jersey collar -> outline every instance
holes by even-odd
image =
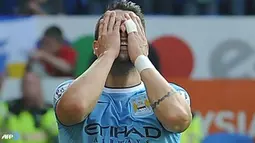
[[[127,93],[136,92],[141,90],[144,89],[144,83],[142,82],[138,85],[133,87],[125,88],[114,88],[104,87],[103,92],[108,93]]]

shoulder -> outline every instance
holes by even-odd
[[[178,92],[183,96],[184,96],[186,100],[190,105],[190,97],[187,91],[188,90],[186,90],[182,87],[181,86],[176,84],[177,83],[169,83],[170,87],[171,86]]]
[[[175,90],[180,91],[187,91],[184,89],[185,88],[175,83],[170,83],[168,84],[175,88]]]
[[[60,99],[63,94],[73,82],[73,80],[66,80],[68,81],[63,82],[57,86],[57,88],[55,90],[53,100],[53,104],[55,107],[56,102]]]

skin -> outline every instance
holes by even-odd
[[[128,44],[128,35],[126,31],[126,26],[125,28],[124,22],[128,19],[125,17],[125,13],[130,13],[129,11],[115,10],[116,18],[117,18],[121,19],[120,32],[119,37],[120,35],[120,40],[117,45],[120,45],[120,47],[115,49],[117,50],[115,51],[120,50],[119,51],[115,60],[112,66],[109,74],[106,81],[106,86],[109,87],[127,87],[136,85],[140,83],[141,79],[139,74],[135,68],[131,60],[129,55]],[[94,52],[99,58],[100,54],[102,54],[104,49],[103,49],[99,47],[103,47],[103,45],[100,45],[100,38],[98,41],[94,41]]]
[[[182,132],[188,127],[192,119],[191,114],[190,107],[182,95],[174,91],[174,90],[156,69],[149,69],[143,70],[140,74],[135,68],[131,68],[127,72],[116,76],[113,72],[116,61],[130,62],[133,64],[137,57],[141,55],[148,55],[148,43],[146,38],[144,29],[138,16],[129,11],[116,10],[114,11],[107,11],[101,21],[100,19],[99,34],[98,41],[94,41],[94,52],[98,58],[86,72],[85,72],[72,83],[57,104],[56,111],[58,118],[64,125],[72,125],[81,122],[88,114],[92,112],[100,96],[104,86],[113,87],[128,87],[139,84],[142,81],[145,85],[148,97],[151,103],[153,103],[170,92],[174,92],[174,95],[171,96],[162,101],[154,111],[155,114],[164,127],[168,130],[174,132]],[[136,24],[138,31],[126,35],[126,29],[123,22],[131,18]],[[128,41],[127,46],[120,45],[122,40],[124,41]]]
[[[30,109],[39,109],[43,108],[44,104],[40,80],[38,76],[37,76],[33,73],[26,73],[26,74],[24,77],[22,87],[23,97],[25,108]],[[22,134],[22,139],[25,140],[34,140],[34,141],[43,139],[47,138],[47,134],[43,131],[42,131],[31,134]]]
[[[27,108],[35,108],[39,109],[43,107],[43,99],[41,85],[39,77],[38,77],[33,73],[29,73],[31,72],[27,73],[26,74],[24,77],[22,87],[23,97],[25,104],[26,107],[27,105]]]
[[[45,36],[42,41],[42,45],[39,50],[38,50],[31,56],[32,60],[41,60],[46,62],[54,67],[60,71],[66,74],[71,74],[73,70],[73,69],[72,65],[71,65],[64,60],[55,56],[55,55],[60,49],[62,45],[62,43],[58,41],[54,38]]]

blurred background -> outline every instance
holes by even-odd
[[[150,59],[156,67],[169,82],[173,82],[183,86],[189,93],[191,97],[191,104],[194,115],[193,121],[189,129],[184,132],[182,138],[181,143],[251,143],[255,136],[255,87],[254,79],[255,75],[255,16],[255,0],[132,0],[141,6],[145,15],[147,37],[150,43]],[[85,71],[94,60],[92,48],[94,37],[95,24],[110,0],[0,0],[0,7],[0,98],[0,134],[2,138],[0,142],[7,143],[56,143],[58,131],[52,106],[53,95],[57,85],[64,81],[78,76]],[[46,48],[45,52],[40,51],[40,48]]]

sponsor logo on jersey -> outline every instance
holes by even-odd
[[[161,137],[162,133],[162,130],[158,128],[150,126],[145,126],[147,125],[137,127],[131,126],[123,126],[119,127],[113,126],[102,126],[101,124],[97,123],[93,123],[85,126],[84,130],[86,134],[90,136],[90,140],[94,143],[120,143],[146,143],[150,141],[151,140],[157,140]]]

